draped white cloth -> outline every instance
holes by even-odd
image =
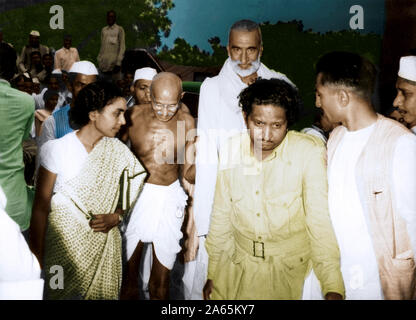
[[[4,209],[6,205],[7,200],[3,191],[0,186],[0,300],[42,300],[44,281],[40,277],[40,266],[36,258],[31,252],[23,236],[20,231],[20,227],[8,216]]]

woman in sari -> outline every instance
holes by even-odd
[[[125,122],[124,115],[126,103],[118,88],[111,84],[98,82],[90,84],[81,90],[69,115],[71,127],[77,130],[59,139],[49,141],[42,147],[40,155],[40,165],[30,230],[30,246],[45,271],[45,290],[47,299],[118,299],[122,276],[122,248],[120,232],[118,226],[124,214],[137,197],[146,174],[141,164],[124,144],[114,137]],[[63,270],[63,285],[58,282],[56,270]]]

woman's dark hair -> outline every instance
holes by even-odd
[[[74,130],[79,129],[88,124],[90,120],[89,117],[89,113],[93,111],[97,111],[101,112],[104,108],[104,107],[117,98],[123,97],[119,88],[111,83],[102,81],[89,84],[80,91],[74,103],[74,105],[69,111],[69,119],[70,125]]]
[[[259,79],[241,92],[239,96],[239,103],[246,116],[250,115],[254,105],[266,105],[270,104],[284,109],[285,111],[288,124],[288,127],[294,124],[298,119],[301,101],[297,89],[285,81],[280,79],[273,78],[269,80],[265,79]]]

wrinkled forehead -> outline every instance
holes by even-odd
[[[233,46],[231,45],[241,42],[245,42],[253,44],[251,45],[260,46],[261,44],[261,36],[260,31],[259,29],[248,31],[249,30],[239,29],[235,29],[230,31],[229,38],[229,45]]]
[[[159,80],[154,80],[151,87],[152,89],[152,93],[155,100],[169,100],[173,101],[174,100],[177,102],[179,98],[182,91],[181,83],[175,79],[157,79]]]

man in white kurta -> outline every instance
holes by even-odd
[[[196,231],[199,238],[199,246],[195,261],[186,263],[184,277],[185,299],[202,299],[202,290],[206,281],[208,258],[204,245],[205,238],[208,232],[217,175],[218,153],[221,146],[229,137],[246,129],[241,109],[238,104],[238,96],[240,92],[259,77],[266,79],[275,78],[282,79],[292,84],[290,80],[284,75],[269,69],[259,61],[263,50],[260,29],[257,23],[247,20],[242,20],[237,22],[231,27],[227,49],[229,57],[225,62],[218,76],[206,79],[201,85],[198,113],[198,142],[196,160],[196,177],[194,199],[194,208]]]
[[[5,211],[7,200],[5,195],[0,185],[0,300],[41,300],[43,295],[43,290],[44,280],[41,279],[41,271],[39,263],[35,256],[31,252],[26,241],[20,231],[20,227],[11,219]]]
[[[335,122],[339,121],[343,124],[334,130],[328,142],[328,178],[329,186],[328,197],[330,214],[341,255],[341,266],[346,292],[346,299],[360,300],[365,299],[375,300],[388,298],[383,292],[389,292],[387,280],[382,281],[388,263],[380,264],[380,252],[385,253],[380,248],[380,239],[384,239],[387,248],[391,246],[390,240],[382,228],[375,223],[373,212],[383,226],[388,219],[401,219],[407,227],[401,232],[407,233],[410,249],[403,253],[399,253],[402,248],[398,243],[393,242],[394,252],[390,258],[395,264],[415,260],[416,244],[416,166],[416,137],[400,123],[385,118],[375,112],[371,104],[371,96],[375,75],[375,69],[369,62],[354,54],[337,52],[325,55],[317,64],[316,99],[316,106],[323,109],[330,120]],[[367,194],[368,182],[374,174],[366,161],[379,150],[394,150],[390,153],[383,153],[379,161],[388,163],[389,172],[375,181],[380,187],[372,190],[371,199]],[[377,202],[385,196],[391,197],[393,203],[392,216],[384,220],[389,208],[377,206]],[[385,132],[396,136],[397,140],[389,140],[389,136]],[[391,143],[391,149],[386,149],[381,145]],[[365,168],[363,175],[358,173],[360,168]],[[339,77],[335,82],[334,74]],[[371,162],[377,167],[378,163]]]

